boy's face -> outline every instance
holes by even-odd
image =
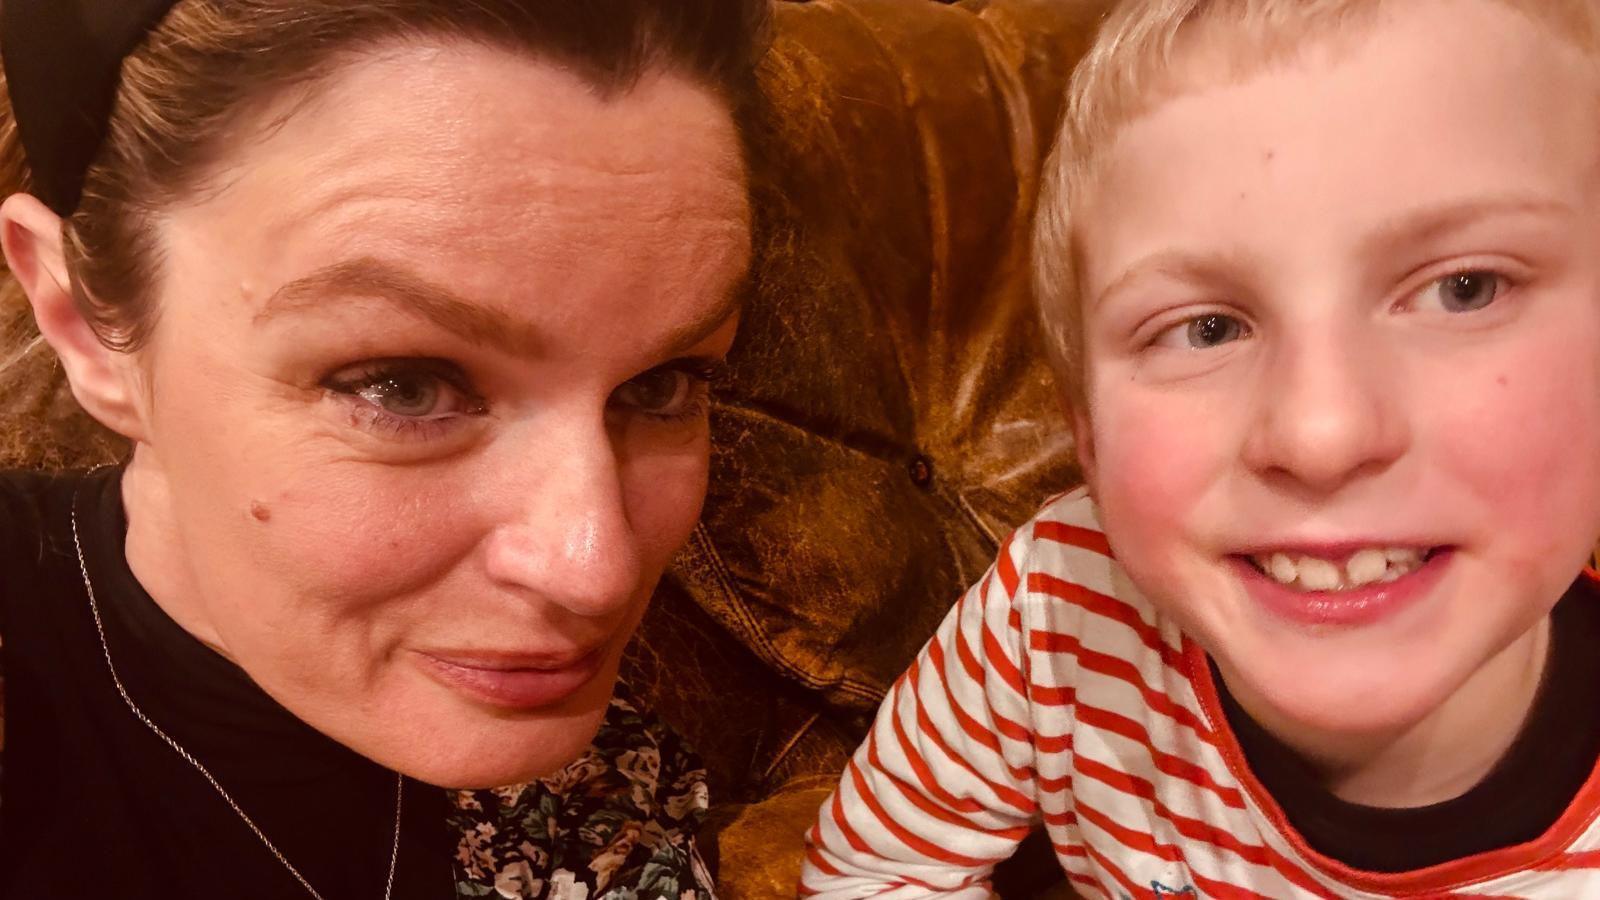
[[[1113,549],[1137,585],[1207,648],[1251,711],[1304,739],[1397,733],[1426,719],[1478,672],[1529,650],[1537,625],[1581,568],[1600,528],[1600,98],[1582,56],[1528,20],[1487,1],[1392,4],[1373,28],[1308,48],[1301,59],[1236,82],[1210,78],[1122,128],[1081,215],[1089,413],[1079,435]]]

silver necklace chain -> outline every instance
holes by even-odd
[[[122,699],[135,716],[158,737],[202,775],[243,822],[310,895],[318,900],[325,899],[271,841],[204,765],[155,723],[135,704],[120,679],[111,658],[92,582],[89,576],[79,535],[75,504],[71,514],[72,533],[78,562],[105,660],[113,682]],[[391,900],[398,857],[401,823],[404,776],[397,773],[394,830],[384,900]]]

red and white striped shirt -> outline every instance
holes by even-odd
[[[1071,882],[1086,898],[1374,898],[1600,898],[1600,774],[1593,773],[1560,819],[1537,841],[1403,874],[1357,871],[1312,851],[1287,823],[1280,808],[1252,776],[1222,714],[1203,652],[1140,596],[1111,556],[1092,504],[1081,491],[1054,500],[1011,537],[988,574],[964,596],[883,703],[872,729],[810,833],[801,894],[821,898],[988,898],[988,873],[1041,821]]]

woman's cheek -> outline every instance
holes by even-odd
[[[442,579],[471,551],[481,530],[473,519],[454,480],[430,473],[373,467],[360,477],[294,482],[267,500],[254,502],[251,516],[262,561],[305,592],[354,601],[367,597],[401,597]]]
[[[629,458],[622,468],[623,489],[632,530],[654,575],[659,575],[672,555],[686,542],[700,517],[708,482],[708,440],[701,437],[669,452],[646,453]]]

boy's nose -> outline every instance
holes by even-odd
[[[1277,345],[1258,385],[1254,418],[1243,450],[1246,463],[1264,478],[1290,483],[1319,494],[1334,491],[1359,478],[1385,470],[1404,452],[1410,440],[1409,425],[1402,409],[1401,389],[1381,353],[1370,343],[1348,336],[1323,334],[1316,339]]]
[[[485,562],[491,580],[525,592],[531,602],[549,603],[580,617],[604,617],[628,607],[639,587],[643,570],[640,549],[629,520],[624,487],[616,455],[602,426],[593,434],[552,447],[547,443],[523,465],[521,474],[505,473],[505,496],[495,505],[506,513],[489,538]]]

